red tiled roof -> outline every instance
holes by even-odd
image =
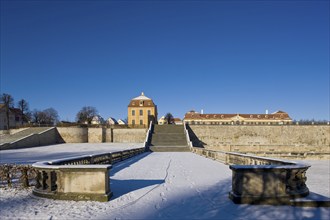
[[[230,119],[236,116],[238,116],[246,119],[263,120],[272,119],[291,120],[291,119],[287,113],[280,111],[282,112],[277,112],[273,114],[207,114],[193,113],[189,113],[191,112],[186,113],[184,119],[187,120],[187,119],[191,120],[195,119],[196,120],[212,120],[219,119],[217,120],[224,119]]]

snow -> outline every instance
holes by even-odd
[[[231,188],[231,172],[229,167],[219,162],[208,159],[189,152],[177,153],[145,153],[114,165],[110,172],[110,187],[114,194],[109,202],[79,201],[65,201],[48,199],[36,197],[31,194],[31,188],[27,190],[0,188],[0,213],[1,219],[305,219],[329,219],[330,213],[330,208],[314,208],[283,206],[273,206],[261,205],[257,206],[247,205],[237,205],[228,200],[228,193]],[[121,145],[93,144],[73,144],[69,145],[55,145],[33,149],[34,154],[30,154],[25,149],[1,152],[1,160],[13,159],[22,163],[25,157],[21,155],[24,151],[26,158],[30,162],[41,157],[51,159],[64,155],[63,150],[68,150],[72,157],[76,152],[86,154],[86,150],[96,154],[100,151],[118,148],[129,148],[133,145],[125,144]],[[319,183],[311,184],[320,193],[324,192],[320,188],[329,187],[323,183],[329,179],[329,170],[323,161],[307,161],[311,164],[316,163],[322,168],[313,170],[313,176],[318,177]],[[17,151],[18,155],[12,155]]]
[[[300,163],[310,164],[311,166],[307,171],[307,179],[306,184],[310,191],[310,195],[306,198],[313,197],[322,200],[326,199],[329,200],[330,196],[330,160],[302,160],[300,161],[296,161]]]
[[[0,151],[0,164],[7,163],[30,164],[40,161],[60,159],[65,158],[77,156],[87,155],[101,153],[107,153],[111,152],[143,147],[143,143],[81,143],[75,143],[71,144],[60,144],[29,148],[10,150],[4,150]]]

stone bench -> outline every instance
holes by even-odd
[[[271,204],[276,205],[287,204],[291,204],[291,199],[299,197],[304,197],[309,194],[309,190],[305,183],[306,183],[306,172],[310,165],[300,164],[290,161],[244,154],[231,152],[214,151],[201,148],[193,148],[192,151],[200,155],[217,160],[229,165],[229,167],[232,171],[232,189],[229,193],[229,197],[234,203],[261,204]]]
[[[47,198],[67,200],[91,200],[104,202],[109,200],[112,195],[109,182],[110,178],[109,173],[113,163],[118,162],[136,155],[145,152],[145,148],[138,148],[117,152],[83,156],[43,162],[37,162],[32,165],[37,171],[36,185],[33,190],[34,195]]]
[[[290,204],[290,200],[294,198],[307,196],[309,194],[309,190],[305,183],[306,181],[306,170],[310,167],[309,165],[295,164],[290,165],[231,165],[229,166],[232,171],[232,190],[229,194],[229,198],[235,203],[242,204],[240,203],[255,204],[271,204],[275,205],[286,204]]]

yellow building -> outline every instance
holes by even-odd
[[[143,92],[142,91],[141,95],[131,100],[128,106],[128,125],[133,126],[139,125],[140,126],[145,125],[143,126],[148,127],[150,123],[150,121],[153,121],[153,123],[157,123],[157,107],[151,99],[145,96]]]

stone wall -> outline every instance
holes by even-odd
[[[145,141],[147,129],[113,129],[113,142],[118,143],[141,143]]]
[[[54,144],[56,144],[57,140],[56,135],[57,132],[55,128],[50,128],[40,133],[30,135],[10,143],[6,143],[6,144],[0,146],[0,150],[12,149],[25,148],[40,146]]]
[[[61,143],[87,143],[85,142],[94,143],[110,142],[121,143],[141,143],[145,141],[146,135],[146,129],[113,129],[107,128],[109,129],[101,128],[78,128],[70,127],[68,128],[58,127],[58,142]]]
[[[88,142],[91,143],[101,143],[105,142],[106,138],[105,133],[106,135],[106,129],[104,128],[88,128]]]
[[[204,125],[191,125],[188,127],[189,135],[194,146],[200,147],[204,147],[208,149],[227,151],[231,151],[251,153],[266,152],[279,152],[286,153],[299,152],[322,153],[330,153],[330,125],[305,125],[262,126],[226,126]]]
[[[66,127],[57,127],[58,135],[58,142],[61,143],[84,143],[88,142],[88,128],[84,128]]]

